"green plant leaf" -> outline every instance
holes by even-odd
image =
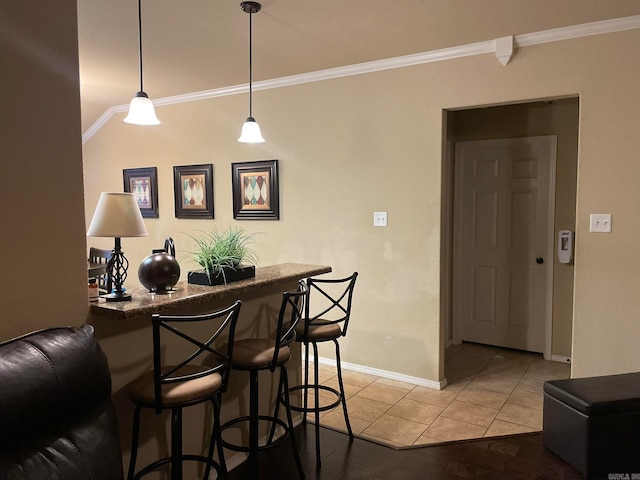
[[[248,234],[243,230],[230,228],[220,232],[215,229],[211,232],[200,231],[198,236],[186,234],[195,241],[195,250],[190,253],[191,258],[203,268],[209,278],[222,275],[226,283],[224,269],[235,269],[242,264],[257,264],[257,258],[255,253],[249,246],[253,241],[253,234]]]

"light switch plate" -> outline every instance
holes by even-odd
[[[611,214],[590,214],[590,232],[603,233],[611,233]]]
[[[373,219],[373,226],[380,227],[386,227],[387,225],[387,212],[374,212]]]

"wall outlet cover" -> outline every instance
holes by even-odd
[[[387,212],[374,212],[374,216],[373,225],[377,227],[386,227],[387,225]]]
[[[607,233],[611,232],[611,214],[590,214],[590,232],[603,233]]]

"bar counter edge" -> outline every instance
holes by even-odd
[[[333,268],[329,266],[292,263],[285,263],[256,268],[256,273],[254,278],[229,283],[225,285],[205,286],[190,284],[185,281],[181,281],[177,283],[172,293],[164,294],[157,294],[151,293],[143,287],[136,287],[128,291],[132,294],[132,300],[123,302],[107,302],[102,299],[97,303],[91,305],[90,316],[108,317],[121,320],[137,319],[141,317],[150,318],[151,313],[177,313],[184,309],[192,310],[199,305],[213,302],[232,302],[237,299],[244,300],[254,299],[276,291],[284,284],[313,276],[331,272]],[[184,278],[189,273],[185,271]]]

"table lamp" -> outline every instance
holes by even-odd
[[[102,192],[91,222],[87,232],[87,236],[100,237],[114,237],[116,242],[107,266],[107,273],[112,280],[114,287],[113,291],[103,296],[108,302],[131,301],[131,294],[124,292],[122,287],[127,275],[129,263],[121,249],[121,237],[139,237],[148,235],[140,210],[132,193],[118,193]]]

